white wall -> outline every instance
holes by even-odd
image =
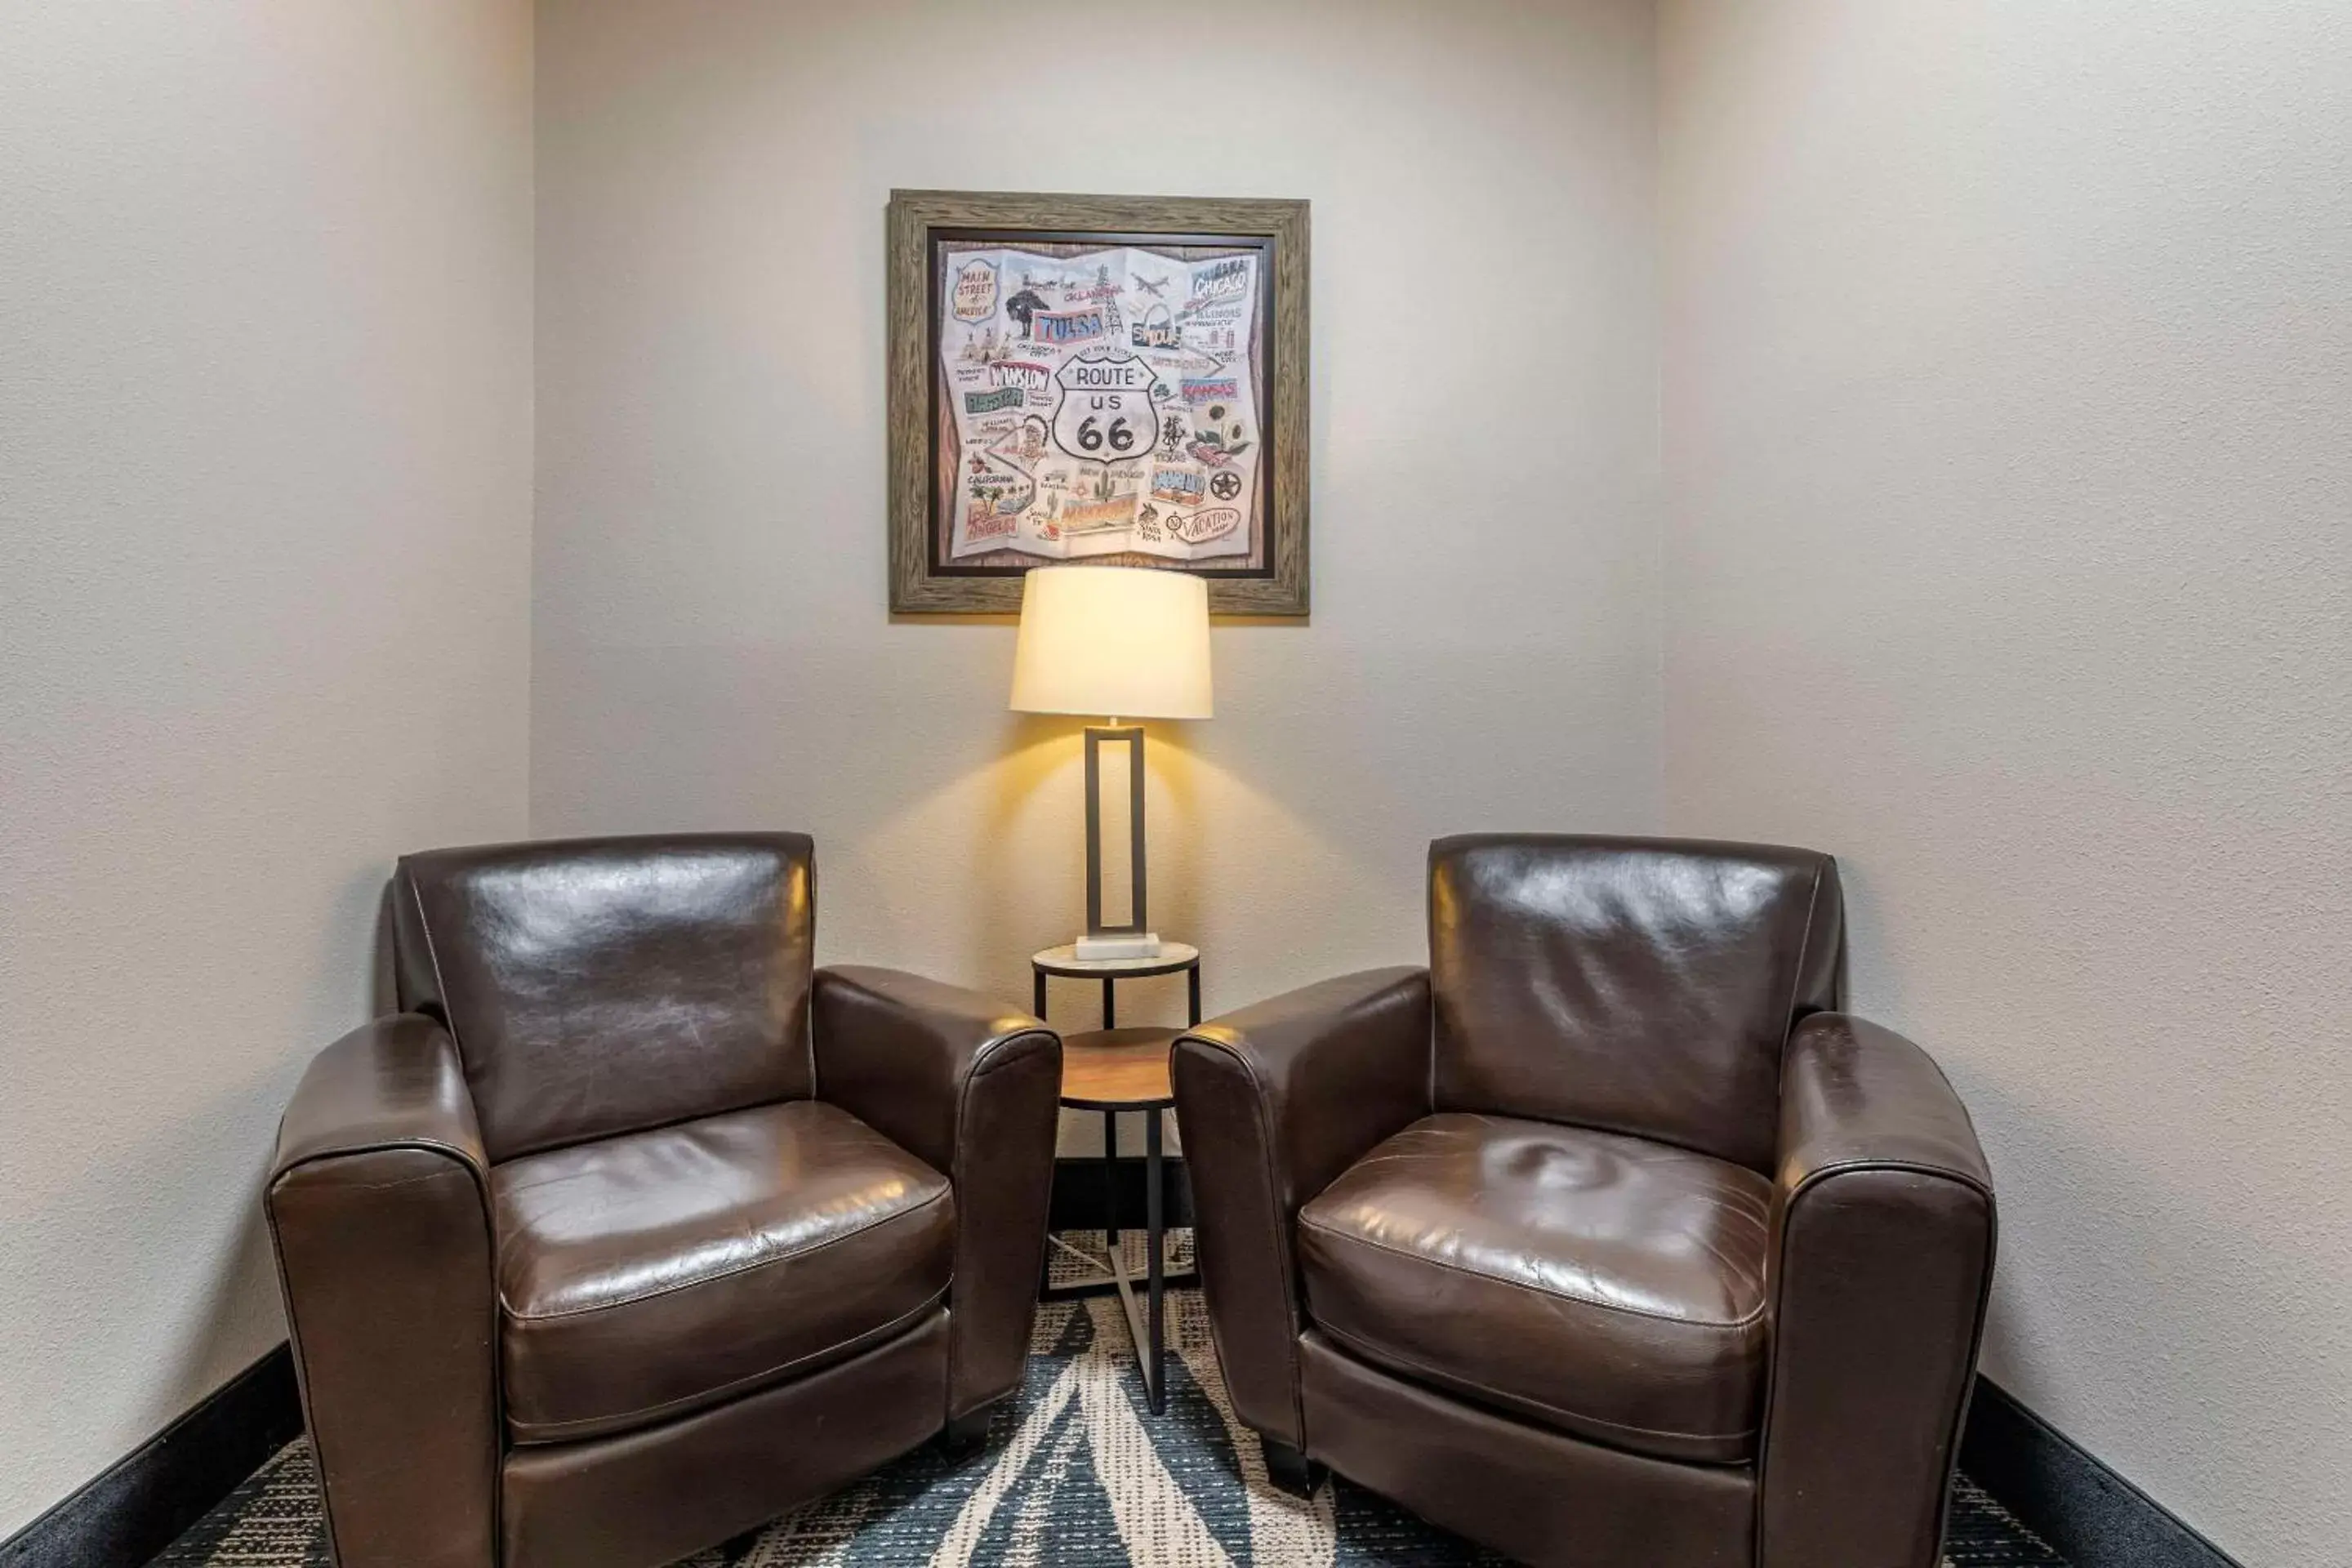
[[[2249,1565],[2341,1565],[2352,1525],[2352,11],[2336,0],[1667,0],[1663,20],[1668,826],[1818,844],[1843,856],[1853,906],[1857,1002],[1934,1049],[1973,1106],[2001,1184],[2004,1249],[1986,1369]]]
[[[306,1059],[367,1013],[377,900],[391,858],[404,848],[519,832],[525,826],[530,442],[530,13],[480,0],[251,0],[236,6],[48,1],[0,6],[0,1538],[100,1469],[283,1337],[257,1197],[277,1115]]]
[[[399,849],[520,832],[540,833],[771,823],[820,837],[825,957],[908,963],[1019,994],[1025,955],[1078,919],[1076,727],[1005,714],[1009,626],[889,622],[883,611],[880,215],[891,185],[1304,195],[1315,202],[1315,623],[1220,627],[1218,718],[1155,734],[1155,912],[1207,950],[1213,1009],[1338,968],[1419,954],[1423,841],[1452,828],[1515,826],[1752,834],[1833,848],[1848,868],[1859,1003],[1935,1048],[1974,1104],[2004,1185],[2005,1256],[1990,1372],[2252,1564],[2324,1564],[2352,1532],[2352,1330],[2347,896],[2352,881],[2352,34],[2333,0],[1946,5],[1925,0],[1664,0],[1662,48],[1644,1],[1193,7],[1200,37],[1252,37],[1226,87],[1106,130],[996,89],[1054,68],[1040,36],[946,5],[541,0],[534,290],[531,21],[518,0],[262,0],[236,8],[42,3],[0,14],[0,1004],[12,1021],[0,1133],[0,1536],[115,1458],[279,1336],[254,1195],[274,1116],[308,1054],[364,1011],[378,889]],[[1385,329],[1390,305],[1450,323],[1423,342]],[[1668,473],[1659,566],[1660,304]],[[530,560],[534,293],[539,554]]]
[[[791,5],[748,0],[652,7],[623,0],[544,0],[539,14],[539,450],[531,826],[540,833],[766,823],[810,829],[819,842],[821,956],[905,964],[1025,997],[1029,951],[1067,938],[1081,921],[1078,725],[1008,714],[1012,624],[891,623],[885,611],[882,238],[892,186],[1275,195],[1313,202],[1313,625],[1219,628],[1213,721],[1154,728],[1153,912],[1162,931],[1201,943],[1212,1010],[1345,968],[1423,953],[1423,854],[1434,833],[1509,826],[1641,830],[1658,819],[1653,26],[1647,3],[1192,5],[1161,89],[1032,96],[1027,86],[1084,84],[1093,22],[1075,16],[1009,20],[953,5]],[[1173,984],[1129,1016],[1176,1017]],[[1056,1019],[1089,1021],[1091,1000],[1074,986]]]

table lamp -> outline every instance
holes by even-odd
[[[1025,576],[1010,705],[1013,711],[1108,717],[1109,722],[1085,728],[1087,931],[1075,944],[1076,958],[1088,961],[1157,957],[1161,944],[1146,919],[1144,728],[1125,719],[1207,719],[1213,714],[1206,579],[1170,569],[1066,564],[1032,569]],[[1104,913],[1100,755],[1105,744],[1129,745],[1129,908],[1126,921],[1109,924]]]

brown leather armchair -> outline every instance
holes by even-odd
[[[1598,1568],[1926,1568],[1936,1560],[1994,1258],[1996,1209],[1989,1173],[1965,1110],[1927,1054],[1889,1031],[1836,1011],[1843,965],[1842,900],[1833,860],[1805,850],[1728,844],[1522,836],[1441,839],[1430,853],[1430,968],[1382,970],[1324,983],[1203,1025],[1177,1043],[1173,1079],[1196,1205],[1198,1250],[1219,1352],[1237,1415],[1261,1435],[1270,1473],[1297,1490],[1324,1464],[1463,1533],[1529,1563]]]
[[[393,882],[398,1014],[333,1044],[309,1068],[282,1122],[266,1202],[335,1559],[347,1568],[650,1568],[740,1532],[942,1432],[969,1439],[1020,1380],[1042,1258],[1053,1160],[1060,1040],[1040,1022],[959,989],[881,969],[812,970],[813,873],[810,840],[782,834],[588,840],[446,850],[403,859]]]

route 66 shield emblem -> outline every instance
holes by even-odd
[[[1150,396],[1155,375],[1150,365],[1132,356],[1073,359],[1064,363],[1054,376],[1061,394],[1052,424],[1053,441],[1070,455],[1088,461],[1109,462],[1150,449],[1158,436],[1158,418]]]

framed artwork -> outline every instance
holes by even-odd
[[[1206,577],[1214,613],[1303,616],[1308,612],[1307,413],[1308,205],[1305,201],[895,191],[888,205],[887,258],[890,607],[894,613],[1016,613],[1024,574],[1035,565],[1080,561],[1189,572]]]

